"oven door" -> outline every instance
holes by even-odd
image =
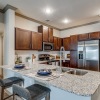
[[[50,43],[43,42],[43,50],[46,51],[52,51],[53,49],[53,45],[54,44]]]

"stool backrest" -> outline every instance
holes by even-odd
[[[13,87],[13,92],[14,94],[18,94],[21,98],[22,97],[27,100],[31,100],[31,96],[28,90],[18,85],[14,84]]]

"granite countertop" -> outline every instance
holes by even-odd
[[[90,96],[95,93],[95,92],[98,88],[100,84],[100,74],[99,72],[89,71],[88,72],[88,73],[82,76],[74,75],[66,73],[68,72],[62,73],[60,74],[59,72],[57,76],[54,71],[53,75],[55,75],[56,76],[54,79],[54,77],[49,80],[46,78],[36,77],[36,74],[37,70],[45,68],[50,69],[54,69],[58,66],[47,65],[43,64],[38,64],[36,65],[34,64],[32,69],[27,69],[27,70],[25,69],[21,70],[17,71],[19,70],[15,70],[13,69],[13,65],[11,66],[1,66],[2,68],[11,70],[15,72],[19,73],[28,77],[30,77],[42,82],[58,88],[63,90],[66,91],[79,95],[84,96]],[[56,71],[56,74],[58,73]]]

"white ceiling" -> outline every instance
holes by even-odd
[[[20,13],[27,16],[35,19],[48,24],[58,28],[61,29],[68,28],[74,26],[88,23],[100,20],[100,17],[98,16],[100,13],[100,0],[0,0],[0,8],[2,9],[8,4],[13,6],[19,9],[16,12]],[[50,7],[53,11],[54,12],[50,15],[46,15],[44,12],[44,10],[46,7]],[[67,18],[70,22],[67,24],[62,23],[63,18],[64,19]],[[47,22],[44,20],[46,20],[48,19],[51,21]]]

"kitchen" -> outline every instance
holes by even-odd
[[[58,28],[49,26],[45,26],[47,25],[45,24],[33,19],[34,18],[28,17],[20,13],[19,12],[21,6],[14,6],[15,4],[13,1],[7,2],[0,1],[1,7],[3,10],[4,6],[6,6],[5,9],[10,8],[7,10],[5,10],[5,14],[2,10],[1,12],[0,15],[0,19],[3,15],[4,18],[1,19],[0,24],[2,27],[2,29],[5,28],[5,32],[4,30],[1,30],[1,33],[5,33],[6,34],[2,34],[4,38],[3,40],[4,44],[3,59],[3,65],[9,65],[14,64],[16,60],[16,56],[21,57],[21,61],[24,62],[26,61],[26,58],[30,58],[29,61],[32,61],[36,64],[37,61],[38,63],[39,56],[39,55],[43,54],[44,55],[49,55],[49,57],[53,57],[53,62],[51,63],[56,65],[55,66],[61,65],[60,64],[60,50],[61,46],[64,46],[65,50],[65,54],[64,58],[65,62],[62,62],[62,66],[67,68],[78,68],[78,49],[77,47],[79,42],[82,41],[99,40],[100,38],[100,27],[99,29],[100,24],[99,21],[100,17],[98,16],[99,14],[92,18],[90,18],[88,19],[89,21],[82,23],[79,25],[74,25],[70,28],[68,29],[61,24],[63,23],[60,24],[61,28],[63,26],[62,30]],[[49,50],[52,49],[52,45],[50,44],[53,44],[53,50],[51,51],[43,50],[45,44],[43,45],[44,42],[49,43],[45,46],[49,45]],[[6,71],[2,74],[4,74],[4,78],[10,77],[10,74],[12,77],[13,73],[12,71],[12,75],[10,71]],[[79,98],[75,95],[76,99],[79,100],[83,98],[83,100],[86,100],[85,98],[89,98],[88,100],[92,97],[91,96],[89,97],[80,96]],[[41,66],[49,66],[45,61],[39,61],[43,63]],[[65,98],[63,99],[66,99],[68,95],[62,91],[61,94],[65,94]],[[51,92],[51,100],[54,100],[53,96],[54,94]],[[74,99],[74,95],[74,94],[70,94],[73,95],[73,97],[72,99],[70,95],[68,98],[72,100]],[[58,95],[58,99],[55,95],[55,99],[60,100]],[[54,83],[52,83],[52,85],[58,84],[56,82]],[[96,4],[98,4],[99,1],[95,1]],[[31,85],[33,83],[31,82],[27,85]],[[34,59],[32,60],[32,54],[34,57]],[[53,87],[52,92],[53,90],[57,90]],[[26,7],[23,7],[24,11],[25,10],[24,8]],[[73,26],[77,26],[78,27],[73,27]],[[83,70],[86,68],[82,68]],[[99,80],[97,77],[97,81]],[[11,5],[6,5],[8,4],[10,4]],[[16,13],[15,14],[15,9],[16,11]],[[33,80],[28,79],[31,81]],[[51,81],[50,82],[49,84],[51,84]],[[96,86],[95,89],[93,90],[96,90]],[[93,92],[89,93],[92,94]],[[49,19],[49,17],[46,18]],[[97,75],[98,77],[100,76],[98,75]],[[60,80],[59,78],[58,82]],[[95,80],[94,84],[96,82]],[[18,9],[17,11],[16,8]],[[90,19],[92,20],[91,22]],[[50,22],[45,22],[48,23]],[[57,63],[52,63],[55,62]]]

